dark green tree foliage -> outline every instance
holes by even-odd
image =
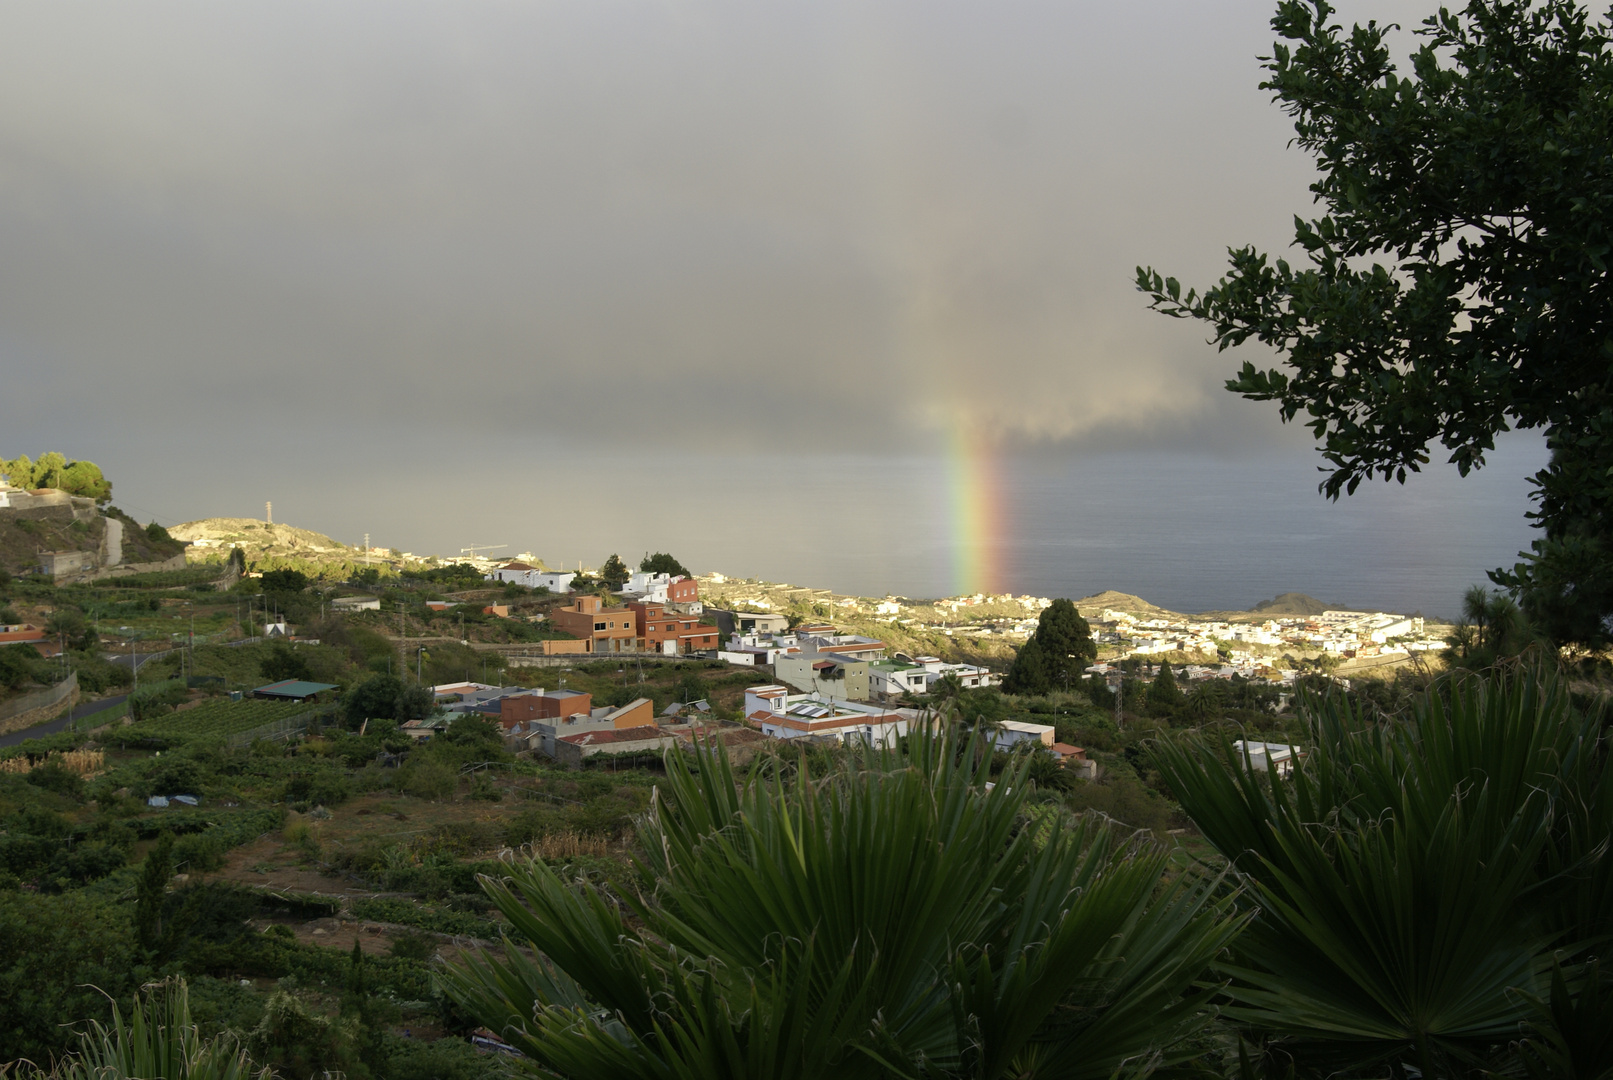
[[[356,1017],[332,1018],[310,1011],[303,1002],[285,991],[279,991],[269,998],[260,1025],[247,1036],[246,1045],[253,1061],[268,1065],[280,1076],[309,1078],[332,1074],[362,1077],[369,1075],[359,1056],[363,1041],[360,1023]]]
[[[103,505],[110,501],[112,485],[103,475],[98,466],[89,461],[68,461],[61,453],[50,452],[41,456],[38,462],[33,462],[25,455],[10,461],[0,459],[0,474],[5,474],[13,486],[24,489],[55,487],[71,495],[90,498]]]
[[[1613,301],[1607,261],[1613,238],[1613,173],[1606,154],[1613,123],[1613,58],[1608,27],[1571,0],[1526,4],[1481,0],[1425,20],[1408,74],[1397,70],[1384,43],[1388,28],[1372,23],[1344,32],[1325,0],[1284,0],[1272,22],[1278,36],[1263,84],[1295,119],[1298,145],[1315,158],[1320,174],[1312,189],[1324,213],[1294,225],[1307,265],[1295,266],[1245,247],[1232,251],[1230,273],[1202,296],[1151,270],[1138,269],[1138,284],[1161,312],[1208,322],[1222,350],[1254,339],[1285,355],[1285,369],[1260,370],[1247,361],[1227,388],[1251,399],[1277,402],[1284,421],[1306,413],[1330,472],[1322,488],[1333,499],[1373,476],[1401,480],[1424,465],[1436,440],[1463,475],[1482,464],[1498,433],[1516,427],[1544,430],[1553,457],[1535,479],[1533,518],[1543,533],[1521,563],[1490,576],[1515,591],[1528,612],[1556,641],[1606,642],[1613,594]]]
[[[427,714],[419,710],[418,694],[405,700],[406,689],[396,675],[389,675],[382,673],[370,677],[349,690],[342,706],[347,712],[347,719],[355,724],[372,719],[387,721],[411,721]],[[426,689],[426,698],[431,698],[431,692]],[[431,701],[427,701],[426,708],[431,708]]]
[[[698,675],[690,672],[685,674],[678,684],[677,697],[680,702],[686,704],[705,699],[707,694],[705,685]]]
[[[1519,656],[1536,643],[1536,637],[1523,612],[1508,596],[1476,585],[1468,589],[1463,598],[1463,621],[1453,628],[1453,633],[1446,639],[1449,647],[1441,653],[1447,664],[1479,671],[1491,666],[1500,660]]]
[[[108,994],[121,998],[132,988],[137,955],[126,907],[110,904],[77,892],[59,896],[44,896],[10,890],[0,892],[0,1027],[0,1059],[13,1060],[23,1057],[43,1063],[69,1049],[73,1039],[70,1022],[109,1016]]]
[[[1021,694],[1042,694],[1051,689],[1078,688],[1088,666],[1096,660],[1097,648],[1091,636],[1090,627],[1069,599],[1056,599],[1042,612],[1034,635],[1021,650],[1004,683],[1006,692]],[[1025,672],[1016,678],[1015,671],[1024,662]],[[1037,647],[1027,659],[1026,654],[1033,642]]]
[[[285,642],[276,642],[270,648],[260,662],[261,676],[272,683],[287,680],[309,680],[312,673],[307,659]]]
[[[58,636],[65,642],[68,649],[76,651],[94,651],[98,649],[99,639],[93,626],[85,617],[82,611],[75,607],[61,606],[54,611],[46,622],[45,629],[50,633]]]
[[[1184,705],[1185,699],[1168,662],[1164,662],[1148,689],[1147,698],[1150,713],[1157,716],[1171,716]]]
[[[290,569],[264,571],[260,584],[264,592],[299,593],[305,591],[310,582],[307,575],[299,571]]]
[[[403,689],[396,700],[395,709],[396,719],[400,721],[423,719],[431,715],[435,708],[435,698],[433,692],[427,686],[411,685]]]
[[[138,721],[171,712],[174,707],[187,699],[188,693],[184,681],[173,679],[142,687],[128,697],[131,716]]]
[[[641,561],[639,568],[640,572],[655,573],[662,573],[676,576],[693,577],[690,571],[680,562],[670,554],[658,552],[651,555],[647,554]]]
[[[494,760],[506,756],[501,730],[498,724],[489,718],[475,714],[463,714],[452,721],[439,738],[443,744],[463,749],[474,759]]]
[[[163,934],[163,916],[167,883],[173,874],[172,855],[175,840],[172,833],[164,832],[148,854],[142,866],[136,897],[135,912],[136,933],[140,945],[149,952],[157,949]]]
[[[1047,693],[1051,686],[1047,660],[1037,637],[1033,635],[1019,650],[1002,684],[1004,692],[1018,695],[1039,696]]]
[[[631,575],[628,568],[618,555],[612,554],[606,561],[599,573],[599,579],[605,586],[614,591],[619,591],[625,584]]]
[[[13,689],[20,689],[34,682],[49,682],[51,675],[51,667],[30,644],[12,644],[0,647],[0,682]]]

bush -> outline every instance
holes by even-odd
[[[1162,832],[1170,826],[1171,805],[1139,780],[1131,777],[1110,775],[1099,781],[1077,780],[1067,796],[1067,806],[1076,811],[1091,810],[1103,813],[1121,823],[1134,828]]]
[[[10,1059],[25,1057],[44,1062],[68,1049],[74,1035],[65,1022],[109,1017],[108,995],[125,998],[135,982],[135,938],[125,910],[78,893],[44,897],[18,892],[0,892],[0,1001],[7,1003],[0,1011],[0,1054]]]
[[[224,865],[225,846],[222,838],[212,832],[189,834],[178,838],[174,845],[172,858],[175,868],[183,872],[194,873],[218,870]]]
[[[127,698],[131,717],[138,722],[172,711],[173,707],[188,699],[188,690],[184,682],[177,680],[170,680],[137,689]]]
[[[356,918],[393,923],[445,934],[491,939],[499,937],[498,924],[487,918],[469,914],[442,910],[402,900],[386,898],[356,900],[349,909]],[[477,897],[478,902],[485,904],[485,898]]]
[[[419,798],[435,800],[451,796],[457,788],[458,775],[452,768],[439,762],[426,760],[411,762],[399,771],[398,783],[405,793]]]
[[[480,1080],[490,1074],[488,1060],[465,1040],[447,1038],[428,1043],[420,1040],[400,1039],[390,1042],[385,1072],[387,1080]]]
[[[25,777],[25,781],[29,784],[67,797],[80,804],[84,803],[86,796],[86,783],[80,775],[64,766],[59,759],[51,758],[41,765],[34,767]]]
[[[389,955],[397,958],[422,962],[429,960],[435,954],[435,941],[426,935],[413,932],[402,935],[394,939],[389,949]]]

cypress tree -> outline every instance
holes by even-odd
[[[163,832],[145,859],[137,889],[135,921],[138,940],[143,948],[153,952],[161,942],[163,927],[162,914],[167,884],[172,875],[172,852],[174,841],[172,833]]]
[[[1184,698],[1168,662],[1163,662],[1160,669],[1149,688],[1147,698],[1149,711],[1157,715],[1170,715],[1182,706]]]
[[[1041,612],[1035,636],[1044,658],[1049,684],[1073,688],[1084,674],[1085,668],[1096,660],[1097,650],[1089,625],[1070,600],[1060,598]]]

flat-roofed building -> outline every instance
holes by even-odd
[[[590,642],[589,653],[612,653],[637,651],[642,647],[637,627],[637,615],[630,607],[604,607],[598,596],[579,596],[571,605],[555,609],[550,614],[550,620],[557,629]]]

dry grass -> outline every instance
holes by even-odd
[[[544,860],[585,856],[605,856],[610,852],[612,845],[608,839],[595,835],[571,831],[546,835],[522,846],[522,851]]]
[[[17,757],[0,761],[0,773],[25,774],[49,762],[55,762],[72,772],[87,777],[101,771],[104,767],[105,753],[100,750],[74,750],[63,752],[53,752],[43,759],[33,760],[26,757]]]

